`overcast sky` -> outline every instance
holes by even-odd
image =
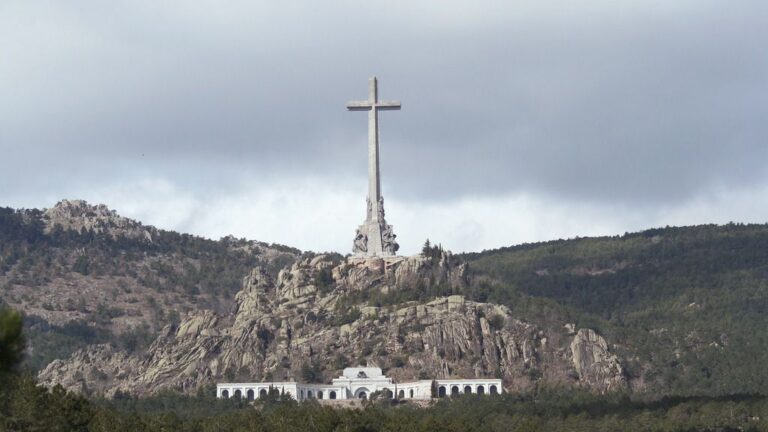
[[[768,1],[721,0],[349,1],[62,1],[6,0],[0,2],[0,206],[44,208],[66,198],[102,203],[146,224],[216,238],[228,234],[309,249],[349,252],[355,229],[365,217],[367,115],[344,110],[347,100],[366,98],[368,76],[378,75],[381,98],[402,100],[403,110],[381,113],[382,181],[388,220],[394,227],[404,253],[415,253],[427,237],[455,251],[473,251],[538,240],[619,233],[666,225],[768,221]]]

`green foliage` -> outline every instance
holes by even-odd
[[[263,353],[266,350],[270,343],[274,340],[275,336],[272,330],[266,327],[259,327],[256,334],[260,342],[260,347]]]
[[[104,326],[108,325],[114,317],[115,318],[125,315],[123,309],[108,306],[103,303],[97,305],[95,312],[93,312],[92,317],[93,321]]]
[[[321,365],[317,363],[304,362],[301,367],[301,377],[304,383],[316,383],[323,382],[323,371]]]
[[[400,368],[406,365],[407,361],[405,357],[401,356],[397,355],[399,356],[393,356],[391,360],[391,363],[393,367]]]
[[[321,292],[327,292],[331,290],[334,285],[334,281],[332,275],[332,269],[328,267],[324,267],[318,270],[314,276],[314,283]]]
[[[337,370],[341,370],[349,366],[349,362],[348,359],[342,354],[340,353],[336,355],[332,364],[333,368]]]
[[[79,273],[83,275],[87,275],[90,274],[90,269],[89,260],[86,255],[79,255],[75,261],[72,267],[72,271]]]
[[[439,260],[443,253],[443,249],[441,245],[432,245],[429,239],[427,239],[424,244],[422,248],[422,255],[426,257],[431,258],[434,263]]]
[[[741,392],[761,392],[768,388],[768,370],[762,366],[768,362],[768,283],[768,226],[730,224],[723,226],[708,225],[694,227],[657,229],[616,237],[587,238],[523,245],[461,256],[469,262],[474,281],[464,294],[473,299],[507,305],[517,317],[559,330],[564,322],[575,322],[578,328],[594,328],[618,346],[619,353],[626,359],[629,376],[644,376],[645,383],[662,394],[699,395],[720,395]]]
[[[494,396],[465,395],[443,399],[426,408],[394,401],[383,395],[378,401],[365,403],[361,409],[348,409],[323,405],[313,402],[298,403],[274,390],[268,397],[251,402],[242,398],[216,399],[214,387],[203,388],[193,397],[167,391],[142,399],[118,392],[112,400],[89,400],[55,387],[51,390],[37,385],[31,376],[22,375],[15,378],[4,390],[0,403],[0,430],[61,431],[228,431],[427,431],[570,431],[658,430],[663,431],[768,431],[768,397],[756,395],[736,395],[717,397],[681,397],[646,400],[633,400],[622,394],[599,395],[571,389],[540,387],[529,393],[517,393]]]
[[[503,316],[498,314],[495,314],[488,318],[488,323],[493,330],[499,330],[503,328],[504,326],[505,320]]]
[[[335,313],[335,318],[332,325],[339,326],[352,323],[358,320],[361,316],[361,311],[356,307],[351,307],[346,305],[343,298],[341,301],[336,304]]]
[[[117,336],[116,341],[117,346],[128,353],[142,352],[141,351],[150,345],[154,338],[154,334],[150,330],[149,326],[145,323],[144,324],[129,329]]]
[[[21,314],[16,311],[8,309],[0,309],[0,378],[4,374],[12,372],[21,362],[25,346],[25,341],[22,334],[23,322]]]
[[[24,317],[25,333],[30,345],[34,347],[42,347],[46,349],[35,349],[30,352],[24,364],[33,370],[41,369],[57,358],[66,358],[72,353],[90,344],[107,343],[114,340],[114,336],[109,332],[99,327],[93,326],[82,320],[75,320],[60,326],[50,324],[46,320],[34,315],[28,315]]]
[[[270,246],[284,253],[276,257],[272,254],[262,256],[262,245],[231,238],[215,241],[190,235],[160,230],[150,240],[100,234],[85,230],[80,232],[54,227],[50,233],[45,233],[42,212],[35,210],[16,210],[0,207],[0,293],[8,292],[14,284],[31,293],[38,287],[56,279],[69,278],[73,273],[95,278],[107,275],[116,280],[115,292],[128,293],[136,286],[149,288],[157,292],[147,294],[153,303],[149,304],[152,318],[148,331],[153,338],[164,325],[178,322],[179,312],[155,301],[155,297],[182,297],[197,307],[224,312],[229,310],[236,292],[240,290],[243,276],[257,265],[264,266],[274,277],[281,268],[292,263],[300,252],[296,249],[274,245]],[[25,320],[32,347],[26,365],[36,370],[55,358],[64,358],[73,351],[95,341],[109,342],[140,350],[145,344],[145,333],[127,334],[115,337],[109,334],[114,320],[128,312],[107,302],[90,306],[81,298],[59,304],[56,299],[41,301],[39,306],[50,311],[78,311],[94,324],[93,329],[80,332],[64,326],[41,325],[40,319]],[[35,297],[27,295],[26,302]]]
[[[722,406],[740,406],[746,399],[728,400],[735,393],[764,393],[768,389],[768,225],[736,225],[656,229],[620,237],[586,238],[529,244],[458,257],[470,262],[471,285],[453,288],[439,282],[432,273],[384,294],[376,290],[360,290],[342,296],[334,313],[326,316],[306,315],[307,322],[322,322],[328,325],[348,324],[359,319],[361,303],[387,307],[413,300],[425,301],[438,296],[461,294],[478,301],[506,304],[514,316],[550,330],[563,332],[563,322],[574,322],[578,328],[596,328],[619,354],[629,377],[642,377],[648,392],[659,395],[712,396],[710,399],[688,399],[661,407],[635,405],[631,413],[617,408],[606,416],[686,416],[688,412],[710,415],[710,404],[715,414]],[[197,306],[224,310],[239,289],[242,278],[254,265],[265,265],[273,275],[299,252],[288,248],[282,257],[266,261],[242,240],[224,239],[219,242],[162,231],[151,242],[56,229],[44,235],[40,212],[0,209],[0,276],[4,277],[0,291],[15,284],[33,288],[73,270],[93,277],[106,274],[127,282],[114,289],[129,290],[137,284],[195,300]],[[114,336],[107,329],[114,319],[126,312],[107,303],[89,306],[82,299],[64,307],[54,299],[39,305],[52,310],[78,310],[92,322],[78,321],[56,327],[33,315],[23,319],[30,350],[25,365],[35,369],[91,343],[110,342],[128,350],[139,351],[154,336],[155,328],[142,327]],[[497,406],[487,413],[518,428],[552,426],[553,421]],[[157,314],[159,324],[179,320],[152,296],[147,297],[147,306]],[[141,418],[153,427],[187,421],[159,414]],[[127,421],[119,409],[119,415],[99,406],[93,416],[107,422]],[[312,276],[321,291],[333,289],[332,273],[321,271]],[[427,242],[422,252],[436,261],[442,256],[442,248]],[[240,412],[227,416],[268,424],[267,407],[256,419]],[[704,423],[653,423],[646,424],[688,430]],[[259,329],[256,333],[265,348],[274,337],[270,328]],[[576,429],[590,423],[580,423],[558,406],[553,413],[568,417]],[[49,397],[25,387],[29,400],[44,400]],[[494,330],[504,326],[503,317],[486,317]],[[390,415],[387,411],[366,412],[382,422]],[[433,418],[429,425],[449,428],[456,426]],[[576,403],[573,413],[595,414]],[[361,361],[374,354],[373,348],[363,348]],[[402,358],[390,355],[388,363],[395,368]],[[536,380],[543,372],[532,368],[526,372]],[[605,399],[589,403],[605,405]],[[229,371],[233,377],[242,371]]]

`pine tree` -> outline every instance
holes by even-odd
[[[0,310],[0,375],[11,372],[15,369],[22,359],[25,343],[22,333],[22,317],[20,313],[16,311],[7,309],[8,310]]]

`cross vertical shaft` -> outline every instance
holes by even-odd
[[[374,219],[377,220],[379,211],[379,202],[381,197],[380,180],[379,140],[378,115],[378,111],[376,108],[371,108],[368,114],[369,119],[368,132],[368,142],[369,164],[368,162],[369,180],[368,197],[371,203],[371,210],[367,216],[368,220]],[[374,107],[378,100],[377,77],[371,77],[369,81],[369,101]]]

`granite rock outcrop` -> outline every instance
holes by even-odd
[[[145,226],[134,220],[119,215],[104,204],[92,205],[83,200],[63,200],[43,212],[43,221],[45,225],[45,233],[49,234],[58,229],[65,231],[88,232],[107,235],[114,239],[121,237],[137,240],[143,240],[151,243],[157,232],[156,228],[149,226]]]
[[[573,365],[581,381],[601,391],[607,391],[625,388],[627,384],[626,375],[618,357],[610,351],[606,340],[591,329],[580,329],[575,335],[570,345]]]
[[[305,256],[273,277],[259,266],[246,275],[231,314],[217,314],[211,311],[193,311],[177,325],[167,325],[145,353],[131,356],[103,346],[89,347],[74,354],[70,359],[53,362],[38,375],[41,381],[49,385],[60,384],[76,392],[86,388],[96,393],[111,395],[118,391],[141,395],[168,388],[189,392],[216,381],[303,380],[328,380],[346,366],[366,364],[384,368],[389,376],[399,380],[470,376],[503,378],[506,389],[526,389],[539,380],[583,385],[603,392],[626,385],[619,359],[610,353],[606,341],[590,329],[580,329],[575,335],[543,329],[515,317],[506,306],[470,301],[459,294],[404,302],[387,302],[403,292],[441,284],[460,294],[468,278],[466,265],[445,252],[438,257],[342,258],[331,255]]]

